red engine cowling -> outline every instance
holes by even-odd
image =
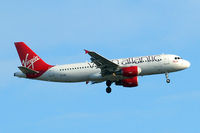
[[[127,79],[121,80],[114,83],[117,85],[121,85],[125,87],[134,87],[138,86],[138,78],[136,75],[135,77]]]
[[[126,77],[131,77],[138,76],[141,71],[142,70],[138,67],[136,66],[133,66],[129,67],[125,67],[120,70],[121,75],[125,76]]]

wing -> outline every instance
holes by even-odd
[[[101,69],[101,73],[104,77],[106,75],[113,74],[119,67],[120,66],[116,64],[100,55],[96,53],[91,51],[85,50],[85,53],[90,55],[91,57],[91,61],[97,65],[97,67]]]

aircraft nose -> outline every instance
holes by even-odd
[[[184,64],[185,68],[189,68],[191,64],[190,62],[185,60]]]

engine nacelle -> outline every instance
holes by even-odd
[[[122,69],[115,74],[120,75],[121,75],[125,77],[131,77],[138,76],[141,72],[141,68],[140,68],[136,66],[132,66],[130,67],[126,67],[120,68]]]
[[[138,86],[138,78],[136,75],[135,77],[127,79],[117,81],[117,82],[114,83],[117,85],[121,85],[125,87],[134,87]]]

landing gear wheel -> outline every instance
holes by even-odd
[[[107,80],[106,83],[107,86],[106,91],[107,93],[111,93],[112,89],[110,87],[112,83],[110,80]]]
[[[168,78],[169,76],[168,77],[168,72],[165,73],[166,81],[168,83],[170,83],[170,79]]]
[[[106,90],[107,93],[111,93],[112,89],[109,87],[107,87]]]
[[[169,83],[170,83],[170,79],[167,79],[166,82]]]
[[[109,79],[108,81],[107,79],[106,84],[109,88],[110,87],[112,83]]]

